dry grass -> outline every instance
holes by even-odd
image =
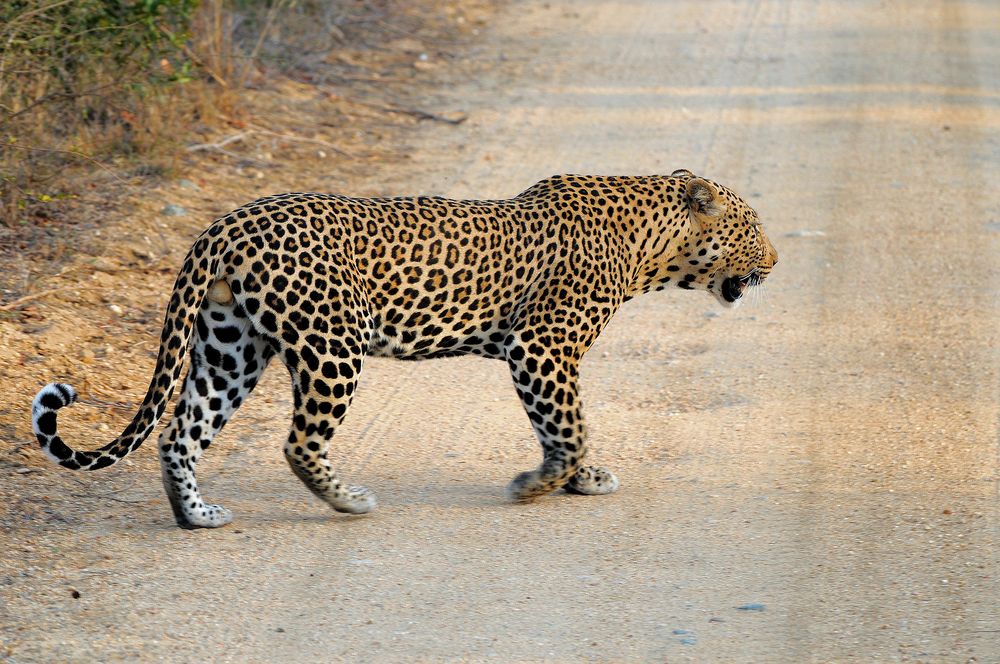
[[[70,184],[73,166],[85,169],[111,168],[103,162],[159,152],[168,143],[177,107],[172,97],[179,62],[174,44],[161,32],[185,24],[192,0],[164,0],[155,13],[146,12],[138,3],[105,3],[100,0],[27,0],[2,5],[0,16],[0,223],[11,226],[30,222],[35,216],[47,217],[60,200],[75,194]]]
[[[423,30],[426,18],[446,27],[465,7],[458,3],[432,3],[432,7],[399,0],[245,0],[235,3],[230,0],[158,0],[174,12],[159,12],[147,27],[134,11],[93,23],[116,4],[95,0],[24,0],[0,10],[0,244],[34,235],[33,226],[67,223],[67,213],[76,209],[66,202],[105,187],[110,180],[117,191],[136,177],[175,176],[184,157],[184,147],[230,125],[238,127],[246,119],[247,92],[265,88],[284,77],[324,86],[367,80],[380,82],[400,51],[389,46]]]
[[[206,0],[197,9],[194,0],[158,0],[159,10],[144,12],[142,3],[107,3],[102,0],[25,0],[0,7],[0,224],[14,229],[59,216],[65,200],[82,194],[95,172],[168,174],[190,129],[217,124],[221,118],[231,116],[240,103],[239,91],[260,77],[258,58],[267,48],[292,0],[241,3],[247,8],[236,11],[221,0]]]

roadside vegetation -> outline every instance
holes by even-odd
[[[307,72],[353,30],[367,28],[392,11],[388,3],[328,0],[11,0],[0,4],[0,232],[18,234],[18,229],[58,221],[66,202],[100,181],[124,182],[131,179],[172,174],[182,150],[193,134],[238,115],[242,91],[262,85],[270,73]]]

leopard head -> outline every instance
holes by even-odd
[[[765,234],[756,212],[739,196],[727,188],[685,171],[676,171],[671,175],[681,182],[688,209],[690,234],[684,250],[672,262],[673,277],[681,288],[708,290],[723,306],[731,307],[736,305],[750,288],[760,285],[770,273],[777,260],[776,250]]]

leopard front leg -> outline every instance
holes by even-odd
[[[509,336],[505,349],[506,357],[516,389],[543,450],[543,462],[537,469],[519,474],[507,487],[508,496],[515,500],[528,500],[563,487],[574,477],[587,453],[586,432],[578,398],[578,357],[554,353],[546,346],[534,341],[535,336],[529,332],[527,340],[522,337]]]
[[[584,495],[603,495],[615,492],[619,487],[619,480],[611,471],[606,468],[595,466],[581,466],[565,486],[566,492]]]

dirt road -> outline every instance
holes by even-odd
[[[90,499],[91,519],[27,541],[16,534],[2,555],[23,557],[25,572],[0,585],[0,631],[9,661],[184,661],[259,662],[468,660],[527,661],[1000,661],[998,450],[1000,356],[1000,6],[971,0],[912,3],[763,0],[748,2],[516,2],[496,17],[468,59],[481,64],[480,76],[442,86],[427,104],[470,115],[462,126],[428,125],[405,167],[374,173],[370,191],[505,198],[552,172],[661,173],[682,167],[731,185],[755,205],[782,258],[761,301],[721,312],[708,295],[678,291],[644,296],[622,310],[583,364],[583,393],[596,460],[617,470],[623,489],[608,498],[556,495],[525,506],[504,502],[503,487],[517,472],[535,466],[539,451],[501,363],[475,359],[406,364],[372,360],[335,450],[345,477],[376,490],[381,508],[365,518],[336,516],[308,495],[284,464],[280,449],[290,409],[284,371],[275,367],[199,467],[204,494],[235,510],[236,522],[220,531],[184,532],[173,527],[153,463],[129,464],[106,472],[125,489]],[[34,552],[67,553],[65,562],[45,569],[30,563]],[[53,510],[75,499],[52,495]]]

